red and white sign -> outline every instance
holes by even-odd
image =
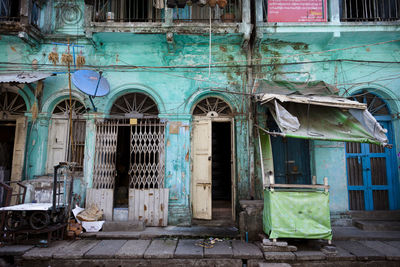
[[[268,0],[268,22],[327,22],[327,0]]]

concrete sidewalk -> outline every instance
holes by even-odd
[[[227,239],[216,242],[213,247],[208,248],[203,246],[204,238],[195,238],[188,236],[189,229],[181,236],[177,237],[138,239],[99,239],[94,235],[88,235],[85,239],[73,241],[56,241],[46,248],[41,248],[30,245],[12,245],[0,247],[0,257],[4,257],[12,266],[128,266],[225,266],[233,267],[238,266],[267,266],[273,263],[279,266],[358,266],[367,264],[385,266],[400,266],[400,232],[393,231],[391,236],[386,232],[379,232],[383,235],[378,236],[376,232],[364,231],[351,227],[335,227],[334,232],[339,238],[335,238],[333,243],[336,247],[337,253],[333,254],[326,251],[321,251],[321,245],[325,242],[305,240],[287,240],[289,244],[297,246],[297,251],[291,252],[263,252],[256,243],[247,243],[239,240]],[[172,227],[154,229],[151,231],[161,233],[163,231],[176,233],[176,228]],[[201,233],[200,229],[194,235]]]

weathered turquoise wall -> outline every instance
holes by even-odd
[[[256,72],[256,78],[307,82],[308,81],[321,80],[337,86],[340,90],[339,94],[346,96],[353,94],[363,89],[369,89],[387,101],[393,117],[392,121],[395,138],[395,145],[393,149],[396,154],[400,151],[399,111],[400,87],[400,80],[398,74],[400,70],[399,64],[367,62],[375,61],[398,62],[400,57],[400,42],[394,41],[399,37],[394,32],[386,31],[384,25],[375,32],[358,32],[356,25],[353,32],[346,32],[336,35],[332,29],[326,28],[317,32],[307,32],[307,27],[300,28],[287,26],[281,33],[264,34],[256,47],[255,58],[260,59],[261,64],[272,64],[272,66],[260,66]],[[331,194],[330,206],[333,214],[340,214],[349,210],[347,184],[345,149],[344,143],[319,141],[313,141],[310,145],[311,166],[312,174],[317,176],[320,184],[324,176],[328,177],[331,188]],[[395,169],[395,189],[399,191],[399,174]],[[345,61],[333,61],[340,59],[355,59],[355,62]],[[340,26],[335,27],[340,33]],[[399,158],[397,158],[397,166],[399,166]],[[361,60],[366,62],[356,62]]]
[[[165,151],[165,186],[170,189],[169,223],[188,225],[191,219],[190,209],[191,161],[190,152],[192,110],[199,101],[209,96],[217,96],[223,98],[232,108],[235,115],[236,163],[237,199],[249,198],[249,140],[248,133],[247,98],[229,93],[229,91],[246,92],[246,68],[234,66],[246,63],[246,54],[242,48],[242,34],[212,35],[212,62],[231,61],[230,67],[211,69],[210,76],[208,68],[196,68],[195,65],[207,65],[209,61],[209,35],[174,34],[174,42],[168,44],[165,34],[101,33],[92,34],[93,43],[81,35],[83,16],[76,27],[78,31],[73,33],[73,28],[69,25],[58,27],[54,24],[56,34],[68,34],[81,36],[71,42],[82,46],[75,48],[75,53],[85,56],[87,65],[96,66],[103,71],[103,76],[110,82],[111,90],[107,96],[94,98],[94,102],[98,112],[94,112],[88,98],[73,87],[73,97],[79,100],[91,109],[87,115],[85,150],[85,159],[82,186],[76,187],[75,191],[84,197],[86,188],[90,188],[92,183],[95,136],[95,120],[107,117],[115,100],[122,95],[133,92],[145,93],[157,103],[160,118],[166,122]],[[0,41],[0,57],[9,62],[21,62],[29,64],[35,59],[39,61],[40,71],[57,72],[56,76],[50,77],[45,80],[38,117],[31,125],[27,138],[25,169],[26,179],[32,179],[46,174],[46,167],[49,125],[51,125],[51,114],[56,104],[69,97],[67,67],[59,63],[54,67],[47,57],[51,51],[56,51],[60,55],[66,52],[66,46],[53,44],[51,38],[34,49],[15,38],[10,42]],[[169,133],[170,124],[179,124],[179,133]],[[195,66],[192,68],[161,68],[164,66]],[[122,69],[118,66],[139,66],[139,68]],[[60,43],[67,43],[66,37],[54,40]],[[146,69],[145,66],[162,67]],[[33,103],[34,97],[28,100]],[[112,65],[116,68],[104,67]],[[27,116],[32,116],[28,110]]]

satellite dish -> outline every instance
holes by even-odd
[[[98,73],[94,71],[90,70],[79,70],[72,74],[72,81],[75,86],[81,91],[86,94],[92,97],[103,96],[107,95],[110,90],[110,86],[106,78],[102,77],[102,72]]]
[[[95,112],[97,112],[97,109],[94,104],[92,97],[100,96],[104,96],[108,94],[110,90],[110,86],[106,78],[102,77],[102,72],[97,73],[97,72],[90,70],[79,70],[72,74],[72,82],[79,90],[88,95],[92,105]]]

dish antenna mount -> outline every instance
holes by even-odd
[[[94,111],[97,112],[97,109],[94,104],[93,99],[99,96],[104,96],[108,94],[110,90],[110,86],[106,78],[102,77],[102,71],[97,72],[90,70],[79,70],[72,74],[72,81],[75,86],[82,92],[88,95]]]

